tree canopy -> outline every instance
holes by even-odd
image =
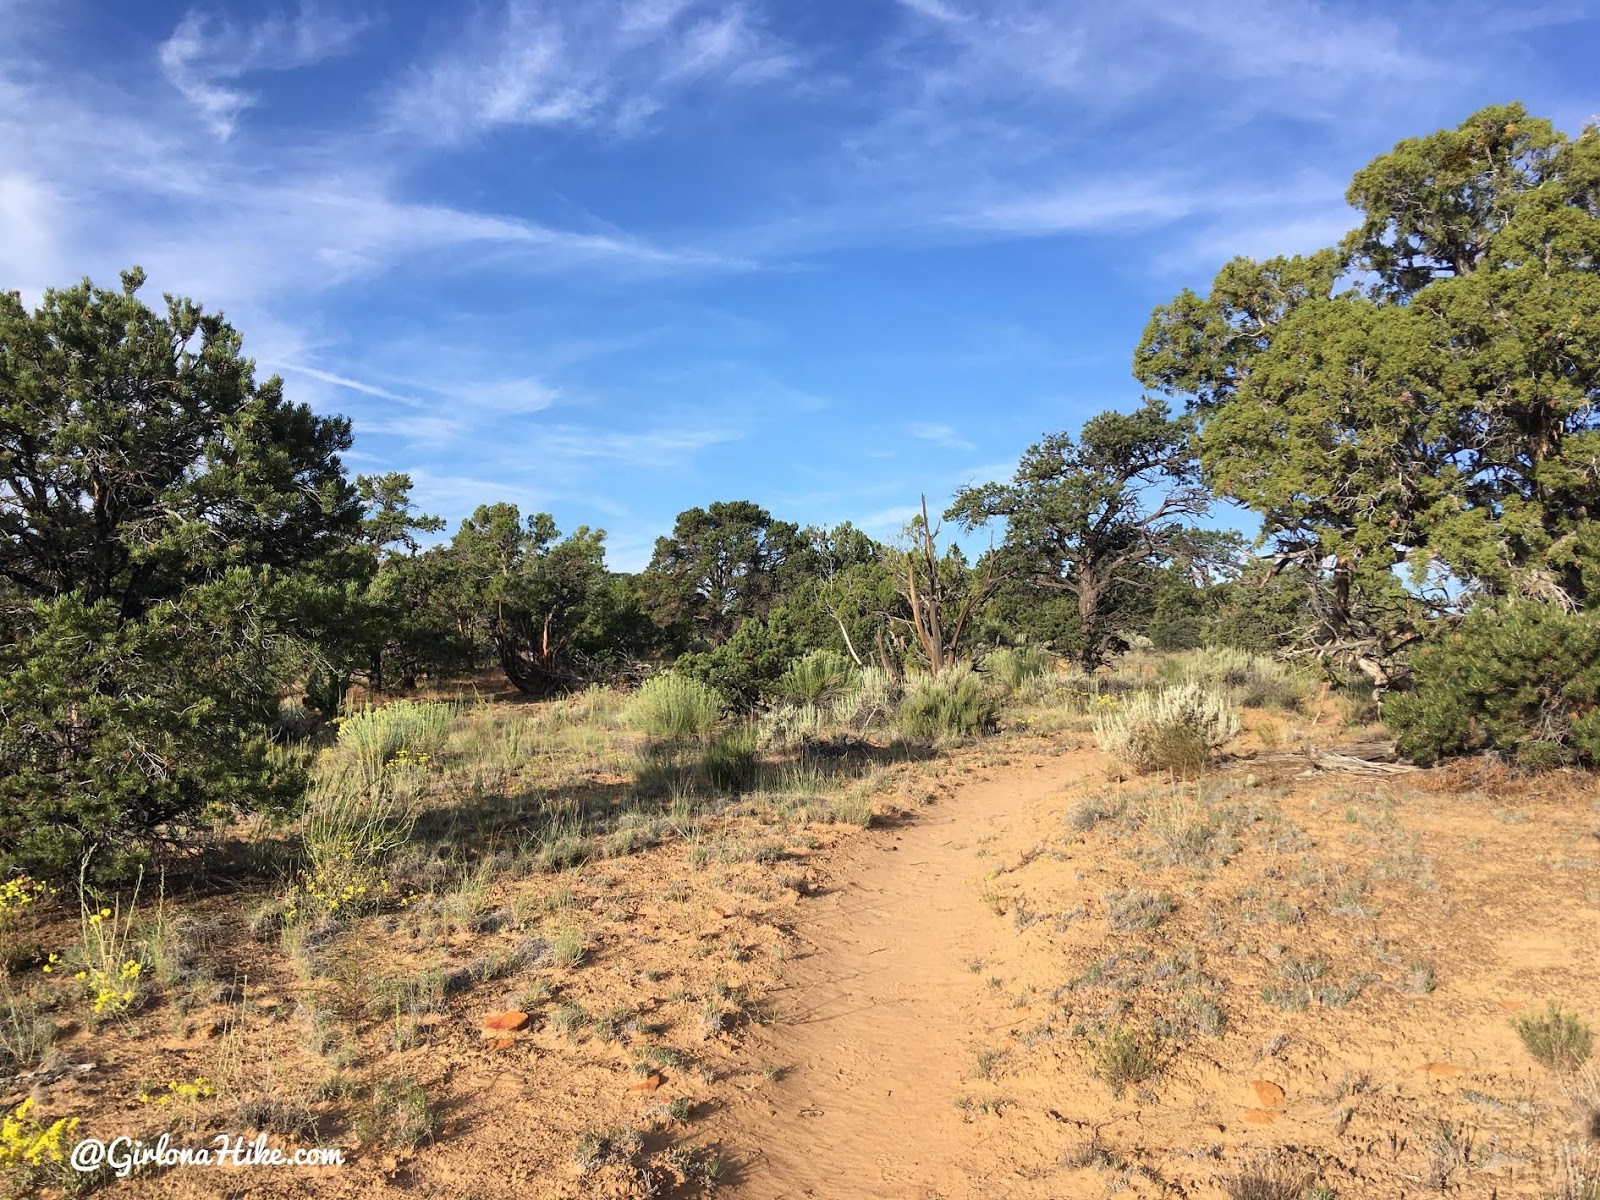
[[[1398,654],[1476,595],[1532,597],[1576,609],[1596,600],[1594,511],[1600,492],[1600,287],[1600,134],[1592,127],[1573,140],[1514,105],[1485,108],[1454,129],[1403,142],[1356,174],[1347,198],[1362,214],[1361,224],[1339,245],[1300,259],[1236,260],[1223,268],[1207,298],[1186,292],[1155,312],[1135,356],[1135,372],[1148,386],[1185,398],[1198,421],[1199,460],[1212,487],[1258,512],[1275,553],[1315,578],[1319,596],[1307,645],[1354,661],[1384,683]],[[1404,563],[1409,587],[1393,573]]]
[[[1172,420],[1164,402],[1148,400],[1132,414],[1106,412],[1086,422],[1077,442],[1066,432],[1051,435],[1024,452],[1011,484],[996,483],[960,490],[946,515],[972,528],[1002,517],[1006,523],[1004,550],[1010,567],[1040,587],[1062,590],[1073,597],[1078,615],[1078,660],[1090,671],[1119,647],[1150,580],[1144,573],[1148,567],[1172,563],[1202,569],[1230,543],[1195,529],[1189,522],[1209,511],[1210,497],[1197,481],[1186,422]]]
[[[0,629],[0,862],[59,862],[160,834],[212,803],[263,803],[289,795],[294,784],[265,756],[265,725],[276,712],[285,644],[318,625],[330,593],[314,569],[358,534],[363,510],[337,456],[351,443],[348,423],[287,402],[276,377],[259,384],[233,327],[190,301],[168,297],[162,314],[138,300],[143,274],[133,269],[118,292],[81,285],[47,292],[37,312],[27,312],[16,293],[0,294]]]

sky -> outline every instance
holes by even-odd
[[[0,0],[0,286],[35,304],[45,288],[145,267],[147,302],[174,291],[228,314],[263,376],[281,374],[290,397],[353,420],[352,472],[409,471],[419,505],[455,526],[479,504],[500,500],[607,531],[611,566],[638,570],[681,509],[747,498],[798,524],[852,522],[881,538],[895,534],[925,495],[937,511],[960,486],[1008,477],[1026,446],[1104,410],[1138,405],[1131,353],[1152,309],[1186,286],[1202,290],[1229,256],[1306,252],[1331,243],[1355,222],[1342,197],[1352,173],[1400,139],[1456,124],[1481,105],[1517,100],[1574,134],[1599,108],[1600,2],[1121,0],[1114,4],[993,0],[518,0],[452,4],[330,0],[293,4]]]

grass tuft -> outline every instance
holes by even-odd
[[[1544,1013],[1520,1015],[1512,1019],[1512,1024],[1528,1051],[1545,1066],[1558,1072],[1573,1071],[1588,1060],[1592,1052],[1593,1038],[1591,1028],[1574,1012],[1565,1011],[1552,999]]]

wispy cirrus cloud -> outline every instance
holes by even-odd
[[[970,450],[975,448],[973,443],[960,436],[952,425],[939,423],[919,423],[910,424],[909,431],[912,437],[948,448]]]
[[[246,76],[260,72],[289,71],[322,62],[347,50],[367,25],[363,20],[348,18],[303,3],[293,14],[280,13],[254,24],[241,24],[217,13],[189,10],[159,49],[158,60],[168,81],[197,109],[208,128],[221,139],[232,136],[241,113],[260,99],[240,83]]]
[[[596,0],[568,6],[509,0],[497,12],[479,18],[465,36],[434,60],[411,70],[386,105],[392,126],[411,136],[448,144],[501,128],[575,126],[625,134],[639,130],[676,96],[700,84],[739,89],[791,75],[799,63],[795,55],[763,27],[756,9],[745,3],[708,4],[700,0]]]

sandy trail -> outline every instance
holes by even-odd
[[[967,1122],[953,1102],[974,1070],[974,1046],[989,1034],[979,1001],[982,978],[969,967],[1011,929],[978,900],[983,878],[1030,842],[1044,803],[1089,767],[1084,755],[1019,759],[990,777],[962,786],[950,799],[928,806],[895,832],[871,837],[838,864],[835,889],[813,902],[797,932],[811,951],[795,962],[771,1003],[782,1019],[756,1032],[749,1049],[753,1058],[786,1068],[780,1084],[757,1089],[719,1115],[719,1131],[738,1163],[734,1195],[771,1200],[813,1196],[839,1200],[857,1197],[939,1198],[1046,1196],[1048,1184],[1021,1177],[1015,1156],[995,1144],[993,1122]],[[1007,1132],[1007,1140],[1048,1133],[1023,1126]]]

